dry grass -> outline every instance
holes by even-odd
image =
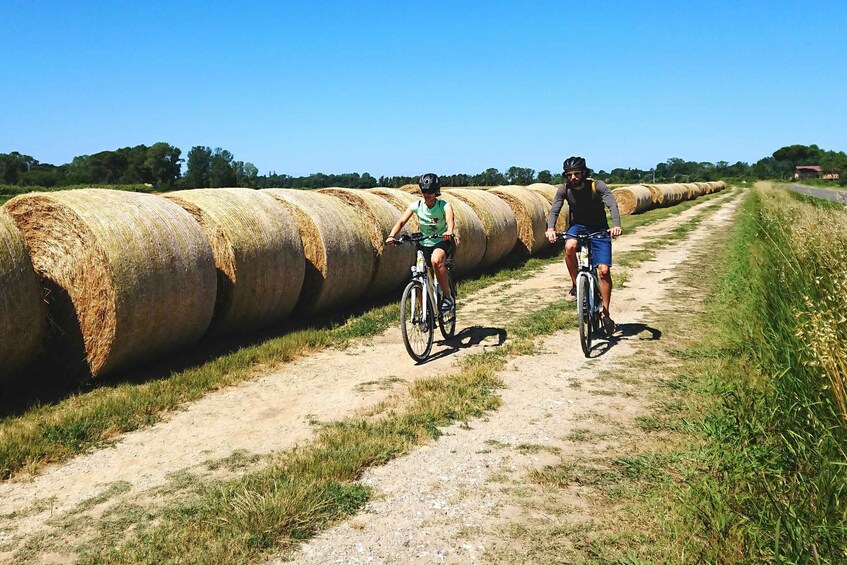
[[[369,237],[376,255],[375,268],[370,285],[366,292],[367,297],[379,297],[397,288],[406,281],[415,257],[414,249],[410,246],[391,246],[384,243],[393,226],[405,209],[378,195],[359,189],[333,188],[318,191],[339,199],[364,218]],[[409,233],[407,228],[403,228],[405,233]]]
[[[163,195],[184,208],[199,222],[211,243],[218,275],[218,291],[212,330],[223,333],[258,329],[279,321],[290,313],[298,300],[303,283],[305,259],[297,223],[287,209],[271,196],[262,192],[244,188],[220,188],[179,191]]]
[[[69,364],[84,358],[87,370],[95,376],[193,344],[204,334],[212,319],[216,295],[216,274],[212,250],[204,233],[192,216],[172,201],[154,195],[99,189],[81,189],[70,191],[21,195],[9,201],[6,207],[23,233],[36,270],[48,290],[50,315],[63,337],[62,343],[67,345]]]
[[[546,224],[545,206],[547,202],[542,196],[521,186],[502,186],[490,189],[489,191],[504,200],[512,209],[517,223],[518,233],[518,240],[516,248],[521,254],[527,256],[536,254],[546,247],[547,241],[545,236]]]
[[[365,226],[359,214],[335,197],[317,192],[291,189],[264,189],[263,191],[278,199],[296,219],[303,243],[306,260],[303,288],[296,309],[302,312],[314,312],[349,303],[365,294],[373,275],[376,256]]]
[[[506,257],[513,249],[517,240],[517,225],[511,208],[501,199],[494,195],[482,190],[463,189],[455,188],[445,192],[470,206],[481,220],[485,234],[486,242],[485,252],[480,263],[480,268],[487,268],[497,263]]]
[[[0,207],[0,380],[11,377],[33,362],[40,349],[45,330],[46,312],[42,298],[39,281],[24,243],[23,236],[7,212]]]

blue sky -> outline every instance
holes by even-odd
[[[815,144],[827,149],[847,150],[847,2],[498,2],[219,2],[76,2],[4,0],[0,4],[0,153],[19,151],[46,163],[63,164],[80,155],[165,140],[186,153],[195,145],[223,148],[267,172],[291,174],[368,172],[374,175],[415,175],[428,170],[446,174],[516,166],[558,172],[564,156],[582,154],[594,170],[622,167],[648,168],[673,156],[696,161],[755,161],[790,143]]]

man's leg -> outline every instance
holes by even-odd
[[[609,316],[609,309],[613,284],[609,266],[605,264],[601,264],[597,266],[597,270],[599,281],[600,292],[603,304],[603,316]]]

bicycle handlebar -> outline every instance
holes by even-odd
[[[570,238],[577,239],[588,239],[601,237],[610,235],[610,229],[605,229],[599,231],[588,234],[583,234],[573,235],[566,232],[560,231],[555,232],[557,240]]]

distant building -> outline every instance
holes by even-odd
[[[821,167],[817,165],[802,165],[800,166],[795,166],[794,177],[796,179],[803,179],[818,178],[820,175]]]

